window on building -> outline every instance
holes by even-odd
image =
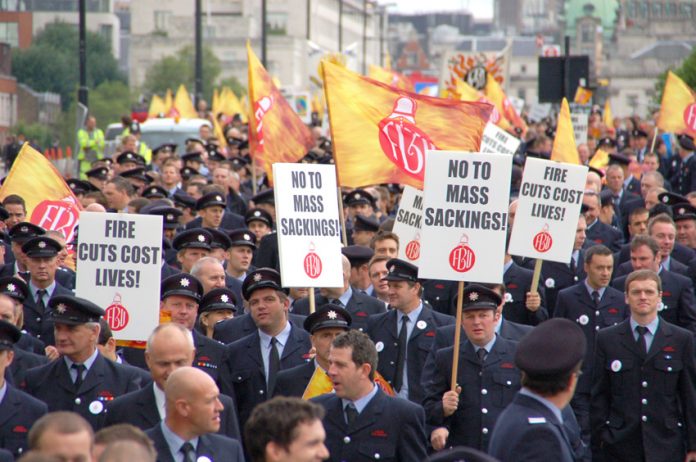
[[[634,0],[635,1],[629,1],[627,4],[627,16],[630,18],[634,18],[637,16],[638,6],[638,2]]]
[[[522,74],[526,74],[527,70],[527,66],[523,64],[523,65],[520,66],[520,73]]]
[[[665,7],[664,16],[668,18],[673,18],[677,16],[677,4],[674,2],[669,2],[664,5],[666,6]]]
[[[662,3],[656,2],[652,4],[651,13],[651,17],[655,19],[661,19],[663,16],[663,7]]]
[[[267,13],[267,28],[268,34],[273,35],[287,35],[287,29],[288,17],[287,13]]]
[[[649,11],[648,2],[644,0],[640,2],[639,11],[640,9],[640,17],[644,19],[648,18]]]
[[[18,35],[18,23],[14,22],[8,22],[6,23],[0,23],[0,42],[5,42],[10,44],[10,46],[14,48],[19,46]]]
[[[680,14],[683,18],[687,19],[691,19],[693,15],[693,6],[689,3],[682,3],[680,6]]]
[[[594,41],[594,36],[595,26],[592,24],[583,24],[581,27],[581,42],[584,43],[590,43]]]
[[[111,43],[112,39],[113,30],[113,26],[109,24],[100,24],[99,27],[99,34],[109,43]]]
[[[172,13],[171,11],[159,11],[155,10],[154,13],[154,22],[155,30],[161,31],[165,31],[169,28],[169,23]]]
[[[521,88],[517,90],[517,97],[521,99],[526,100],[526,90],[522,88]]]

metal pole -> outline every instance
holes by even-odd
[[[79,78],[78,101],[83,105],[88,106],[87,72],[86,67],[87,62],[86,55],[86,0],[80,0],[79,5]]]
[[[338,52],[341,53],[343,48],[343,30],[342,26],[343,18],[343,0],[338,0],[339,4],[339,8],[338,29]]]
[[[563,94],[567,99],[571,97],[569,94],[570,90],[570,36],[566,35],[564,42],[565,47],[564,66],[564,71]]]
[[[386,13],[386,8],[382,8],[380,16],[380,29],[379,44],[380,62],[380,66],[384,67],[384,59],[385,55],[384,50],[384,33],[385,21],[384,21]]]
[[[267,0],[262,0],[262,10],[261,15],[262,19],[261,32],[261,39],[262,55],[261,60],[263,65],[267,70],[267,26],[266,22],[267,12]]]
[[[201,15],[202,11],[201,0],[196,0],[195,5],[195,64],[194,93],[196,108],[197,109],[199,103],[203,97],[202,68],[202,32]]]
[[[362,74],[366,76],[367,70],[367,0],[363,0],[363,16],[362,47]]]
[[[309,40],[311,39],[311,0],[306,0],[306,39]]]

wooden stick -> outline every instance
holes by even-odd
[[[316,311],[315,302],[315,288],[310,286],[309,291],[309,310],[310,314],[314,313]]]
[[[252,196],[255,196],[257,193],[257,183],[256,164],[256,156],[252,157]]]
[[[536,259],[534,270],[533,277],[531,285],[530,292],[535,293],[539,292],[538,291],[538,286],[542,267],[543,261],[542,259]]]
[[[343,203],[341,187],[337,185],[337,197],[339,209],[339,216],[342,233],[342,240],[344,246],[348,246],[346,226],[345,219]]]
[[[656,142],[658,133],[658,127],[656,126],[654,130],[654,133],[652,141],[651,146],[650,152],[654,152]]]
[[[459,280],[458,287],[458,291],[456,313],[456,324],[454,342],[454,347],[452,369],[451,386],[451,390],[456,392],[457,384],[458,367],[459,357],[459,347],[461,336],[461,330],[462,308],[463,302],[464,282]]]

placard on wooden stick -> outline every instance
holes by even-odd
[[[402,194],[398,211],[395,218],[393,231],[399,238],[399,246],[398,257],[417,266],[420,257],[421,239],[421,229],[423,202],[423,192],[411,186],[406,185]]]
[[[335,169],[329,165],[275,163],[273,168],[278,240],[282,283],[284,287],[343,287],[341,247],[341,229],[339,217]]]

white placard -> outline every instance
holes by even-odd
[[[512,165],[512,156],[502,154],[443,151],[430,151],[426,152],[426,163],[421,240],[421,258],[419,264],[419,277],[424,278],[476,282],[502,283],[506,234],[508,221],[509,188]]]
[[[274,184],[281,276],[283,287],[343,287],[341,245],[341,231],[338,207],[335,167],[328,165],[285,163],[274,163],[273,168]]]
[[[576,145],[585,144],[587,143],[588,136],[588,132],[589,114],[585,113],[581,113],[571,112],[570,116],[574,131],[576,143]]]
[[[412,263],[417,265],[420,257],[420,242],[423,202],[423,192],[411,186],[406,185],[402,194],[395,220],[393,228],[393,232],[399,237],[399,247],[398,258]]]
[[[84,212],[80,212],[79,242],[76,248],[77,264],[76,295],[89,300],[106,310],[105,316],[117,340],[145,341],[159,322],[159,310],[162,255],[162,216]]]
[[[496,125],[489,122],[486,125],[483,133],[481,145],[481,152],[498,153],[510,155],[514,155],[520,144],[520,140],[507,132]]]
[[[533,122],[537,122],[542,120],[550,115],[551,107],[551,103],[537,103],[531,105],[528,115],[529,120]]]
[[[521,115],[524,109],[525,103],[524,99],[517,97],[509,95],[508,99],[514,108],[517,113]]]
[[[309,125],[311,122],[311,96],[309,92],[298,92],[290,95],[287,99],[293,109],[304,123]]]
[[[564,263],[568,263],[571,257],[588,168],[584,166],[575,165],[534,158],[527,158],[522,180],[517,208],[508,251],[513,255]]]

